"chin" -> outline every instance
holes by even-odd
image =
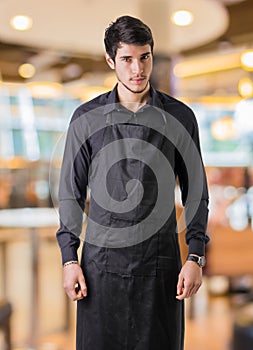
[[[129,88],[137,93],[137,92],[141,92],[145,90],[148,84],[148,82],[146,81],[141,84],[139,85],[133,85],[129,86]]]
[[[129,83],[124,83],[123,81],[119,80],[119,81],[125,88],[133,93],[137,93],[135,94],[141,93],[146,89],[148,85],[148,81],[147,80],[143,81],[143,83],[139,85],[132,84],[128,82]]]

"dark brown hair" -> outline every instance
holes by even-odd
[[[128,44],[132,44],[141,46],[149,44],[151,48],[151,52],[153,52],[153,48],[154,44],[153,40],[152,33],[149,27],[140,20],[136,18],[129,16],[122,16],[117,18],[115,22],[112,22],[109,26],[105,31],[104,43],[107,54],[114,60],[121,41],[122,42]]]

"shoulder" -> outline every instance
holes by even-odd
[[[105,105],[106,105],[110,92],[109,90],[109,92],[102,94],[89,101],[82,104],[76,108],[73,114],[70,122],[72,123],[75,120],[83,116],[89,112]]]
[[[192,109],[187,105],[183,102],[176,98],[157,90],[156,91],[157,95],[159,98],[163,106],[163,110],[169,114],[167,115],[171,115],[175,118],[187,128],[187,129],[191,127],[197,127],[197,121],[194,113]]]
[[[173,97],[159,91],[157,91],[158,96],[165,112],[165,115],[167,119],[167,125],[170,129],[172,124],[174,128],[174,133],[178,132],[178,135],[185,137],[186,135],[190,135],[191,139],[194,141],[198,148],[200,147],[199,142],[199,129],[198,125],[197,120],[193,111],[190,107],[181,101]],[[188,139],[188,136],[185,138]]]

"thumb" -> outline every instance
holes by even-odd
[[[182,294],[184,285],[183,281],[184,283],[184,279],[182,275],[183,274],[179,274],[177,286],[177,295],[178,295]]]

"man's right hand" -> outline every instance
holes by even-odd
[[[66,265],[63,269],[63,286],[65,291],[69,298],[73,301],[82,299],[87,296],[87,289],[84,276],[81,268],[79,264],[68,264],[70,265]]]

